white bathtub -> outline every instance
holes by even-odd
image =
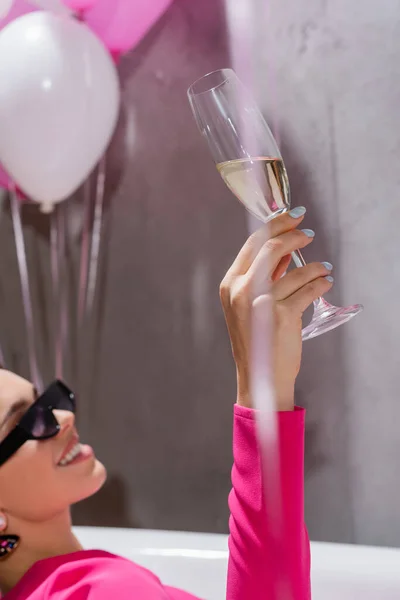
[[[227,537],[223,535],[106,528],[78,527],[74,529],[85,548],[103,549],[126,557],[152,570],[165,583],[188,591],[205,600],[223,600],[225,596],[225,584],[227,561]],[[312,576],[313,600],[400,600],[400,550],[372,548],[334,544],[312,543]]]

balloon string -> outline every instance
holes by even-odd
[[[54,312],[55,350],[55,374],[57,378],[60,377],[60,371],[62,371],[62,349],[60,345],[58,322],[59,318],[60,280],[58,253],[59,238],[58,221],[58,207],[56,207],[50,215],[50,247],[51,273],[53,300]]]
[[[31,377],[33,383],[39,393],[43,390],[42,378],[39,372],[35,347],[34,328],[32,304],[30,291],[26,252],[21,219],[20,205],[14,185],[10,191],[10,202],[17,256],[19,272],[21,284],[22,296],[27,336],[28,354]]]
[[[104,154],[98,166],[97,176],[94,215],[89,266],[88,283],[86,311],[89,315],[93,308],[96,287],[101,238],[102,226],[104,207],[105,178],[106,164],[106,158]]]
[[[91,222],[91,181],[89,177],[84,184],[84,217],[82,233],[79,278],[78,305],[78,323],[79,329],[81,328],[83,321],[87,291],[88,259],[89,261],[89,245]]]
[[[67,206],[63,204],[64,205],[59,206],[58,215],[59,237],[59,260],[60,282],[60,344],[61,352],[60,379],[63,379],[64,369],[64,362],[67,345],[68,331],[68,304],[67,300],[68,296],[66,258],[67,256],[66,239],[66,216]]]
[[[67,340],[68,322],[67,292],[65,263],[66,251],[65,235],[66,235],[64,206],[60,205],[55,209],[51,215],[50,243],[51,249],[51,266],[53,297],[53,302],[55,309],[55,374],[58,379],[62,379],[64,371],[64,358]]]

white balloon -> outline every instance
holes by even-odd
[[[0,161],[22,190],[31,198],[48,206],[65,199],[78,188],[94,167],[107,147],[117,122],[120,96],[118,78],[114,64],[103,45],[85,25],[75,20],[44,12],[32,12],[13,21],[0,32]]]
[[[13,4],[14,0],[0,0],[0,18],[2,18],[6,17],[10,10]]]

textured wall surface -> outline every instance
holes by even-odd
[[[210,0],[200,3],[178,0],[138,49],[121,61],[124,107],[120,128],[109,154],[108,196],[103,259],[109,265],[96,308],[91,330],[92,343],[80,348],[82,398],[79,413],[81,431],[109,467],[110,480],[103,492],[75,509],[78,523],[224,531],[227,525],[227,498],[231,460],[231,408],[235,394],[234,371],[218,297],[218,283],[247,233],[245,212],[224,187],[195,128],[186,100],[186,87],[198,76],[229,63],[221,10]],[[317,239],[305,256],[310,260],[330,260],[335,266],[336,285],[328,299],[340,305],[363,301],[367,310],[352,323],[304,345],[304,364],[298,387],[298,402],[308,408],[306,483],[307,520],[312,538],[369,543],[400,544],[400,436],[398,425],[400,339],[398,243],[400,130],[398,126],[400,35],[400,1],[387,0],[384,9],[376,2],[350,3],[343,0],[271,1],[269,21],[259,35],[259,73],[263,82],[263,107],[276,125],[291,180],[293,203],[308,206],[307,226],[316,229]],[[2,273],[0,290],[3,313],[1,326],[13,367],[27,373],[18,281],[7,204],[2,216]],[[30,211],[24,215],[26,236],[35,279],[35,300],[48,296],[47,222]],[[68,210],[79,222],[79,200]],[[71,247],[76,261],[77,234]],[[43,309],[37,310],[37,319],[43,321]],[[94,371],[98,385],[89,385]],[[44,336],[39,341],[48,354]]]
[[[394,545],[400,544],[400,509],[398,498],[400,483],[400,437],[397,425],[400,347],[398,301],[400,274],[398,265],[399,171],[397,167],[400,147],[398,116],[400,85],[397,74],[400,55],[400,1],[388,0],[384,7],[373,0],[359,4],[338,0],[311,0],[304,4],[289,0],[283,4],[275,0],[270,5],[268,45],[273,53],[260,53],[259,72],[273,72],[273,90],[276,100],[271,103],[267,77],[263,92],[265,108],[274,111],[291,180],[294,204],[304,204],[310,208],[307,223],[317,231],[316,244],[305,254],[308,259],[331,260],[335,267],[336,285],[329,299],[339,304],[364,303],[366,313],[338,330],[306,344],[304,364],[298,387],[299,401],[308,407],[307,484],[307,518],[313,538]]]

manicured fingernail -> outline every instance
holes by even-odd
[[[333,283],[334,282],[334,278],[331,276],[326,276],[325,278],[329,283]]]
[[[333,265],[331,263],[327,262],[323,262],[321,263],[328,271],[332,271],[333,267]]]
[[[305,229],[301,230],[307,237],[312,238],[315,236],[315,232],[313,230],[309,229]]]
[[[297,219],[304,215],[306,212],[306,208],[302,206],[298,207],[297,207],[289,211],[289,214],[292,218]]]

